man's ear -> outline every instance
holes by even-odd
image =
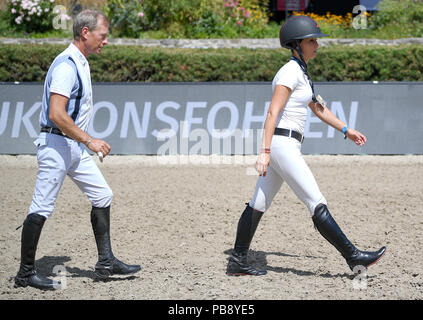
[[[81,36],[83,39],[87,39],[89,30],[88,27],[86,27],[86,26],[82,28],[81,32]]]

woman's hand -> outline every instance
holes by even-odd
[[[310,109],[315,113],[318,118],[327,124],[338,130],[340,130],[346,126],[346,124],[336,117],[331,111],[331,110],[326,107],[324,107],[319,103],[310,102],[309,105]],[[354,130],[355,129],[348,128],[346,134],[347,138],[353,141],[357,146],[363,146],[366,142],[366,137],[358,131]]]
[[[270,160],[270,153],[268,153],[262,152],[258,157],[255,166],[256,171],[258,172],[260,176],[266,176],[267,171]]]
[[[356,145],[361,146],[363,146],[366,142],[366,137],[358,131],[354,130],[355,129],[348,128],[347,132],[346,133],[347,138],[348,138],[353,141]]]

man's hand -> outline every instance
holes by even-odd
[[[92,138],[92,140],[86,143],[87,148],[97,154],[100,152],[102,153],[103,157],[105,157],[109,154],[111,149],[110,145],[106,142],[102,140],[98,139]]]
[[[58,94],[52,93],[50,97],[50,108],[49,119],[55,123],[58,128],[68,136],[77,141],[85,144],[89,149],[97,154],[101,152],[104,157],[108,155],[111,149],[109,144],[104,141],[99,139],[91,138],[88,134],[77,127],[71,117],[67,114],[66,109],[68,98],[64,96]]]

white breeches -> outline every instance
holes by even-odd
[[[38,149],[37,153],[38,169],[34,193],[28,214],[36,213],[48,218],[52,213],[55,206],[55,202],[64,180],[67,175],[73,180],[80,189],[88,198],[92,205],[96,207],[102,208],[110,206],[113,195],[112,191],[105,180],[102,174],[93,160],[86,150],[85,146],[73,140],[54,134],[47,134],[45,139],[38,139],[36,142]]]
[[[301,144],[296,139],[278,135],[274,135],[272,140],[271,149],[271,158],[266,177],[260,176],[257,181],[254,196],[248,205],[259,211],[265,212],[270,206],[274,197],[281,187],[284,181],[286,182],[296,195],[307,207],[312,216],[316,206],[321,203],[327,204],[326,200],[321,193],[313,175],[303,158],[301,151]]]

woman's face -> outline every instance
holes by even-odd
[[[317,39],[315,38],[310,38],[308,39],[303,39],[301,42],[301,46],[303,55],[306,60],[307,60],[311,59],[315,57],[317,53],[317,49],[319,45],[318,46]]]

